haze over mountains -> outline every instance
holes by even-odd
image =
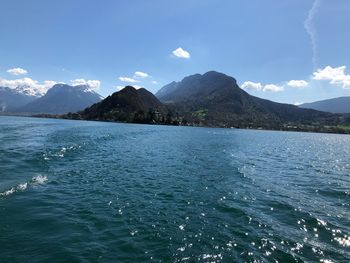
[[[10,112],[20,114],[37,114],[41,113],[46,114],[62,114],[70,112],[74,112],[85,109],[87,107],[97,102],[101,101],[102,97],[94,91],[89,88],[89,86],[85,85],[72,86],[64,84],[56,84],[43,95],[39,94],[33,94],[28,92],[28,89],[21,87],[14,89],[4,87],[0,88],[0,110],[3,112]]]
[[[37,99],[22,107],[16,110],[19,112],[42,113],[51,114],[62,114],[70,112],[75,112],[84,109],[89,106],[97,102],[101,101],[102,97],[87,86],[86,85],[72,86],[64,84],[57,84],[50,88],[44,96]]]
[[[309,103],[301,104],[300,107],[304,108],[308,108],[326,112],[339,113],[350,113],[350,97],[338,97],[340,98],[335,98]]]
[[[16,110],[18,108],[23,106],[36,99],[37,97],[35,96],[26,94],[21,92],[17,89],[11,89],[7,87],[0,87],[0,112],[12,112]]]

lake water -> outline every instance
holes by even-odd
[[[350,262],[350,136],[344,135],[222,129],[124,124],[12,117],[0,117],[0,262],[7,262],[328,262]]]

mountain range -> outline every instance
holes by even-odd
[[[5,112],[10,112],[21,115],[39,115],[44,116],[48,114],[52,117],[92,120],[160,124],[218,127],[254,128],[269,129],[344,132],[349,132],[350,115],[334,113],[350,112],[345,108],[349,105],[350,97],[328,100],[299,106],[278,103],[252,96],[238,86],[237,82],[233,77],[214,71],[210,71],[204,74],[196,74],[189,76],[178,82],[174,81],[166,85],[154,94],[143,88],[138,89],[128,86],[104,99],[99,94],[92,90],[87,85],[73,86],[65,84],[56,84],[43,95],[29,92],[27,87],[20,87],[13,89],[0,87],[0,111]]]
[[[303,108],[307,108],[314,109],[320,111],[336,113],[350,113],[350,97],[337,97],[339,98],[335,98],[324,100],[318,101],[310,103],[301,104],[299,107]]]
[[[53,114],[62,114],[70,112],[75,112],[84,109],[89,106],[97,102],[101,101],[102,97],[98,94],[92,90],[86,85],[72,86],[65,84],[57,84],[50,88],[45,95],[27,104],[22,107],[17,109],[18,113],[19,112],[27,113],[26,112],[38,114],[38,113]]]
[[[64,84],[57,84],[50,88],[42,97],[41,94],[33,94],[29,92],[27,88],[19,87],[12,89],[5,87],[0,87],[0,112],[9,112],[22,115],[43,114],[64,114],[70,112],[74,112],[85,109],[87,107],[97,102],[101,101],[102,97],[86,85],[72,86]]]
[[[17,89],[11,89],[7,87],[0,87],[0,112],[12,112],[21,107],[31,102],[37,98],[36,96],[26,94],[21,92]]]
[[[211,71],[202,75],[197,74],[186,77],[181,82],[173,82],[165,86],[154,95],[143,88],[138,90],[129,86],[120,91],[115,93],[98,103],[78,113],[66,115],[63,117],[77,119],[115,121],[145,123],[221,127],[252,128],[296,130],[329,131],[344,132],[340,125],[348,125],[350,121],[348,116],[300,108],[293,105],[277,103],[252,96],[240,88],[234,78],[218,72]]]

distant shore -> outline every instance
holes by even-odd
[[[227,126],[219,125],[221,126],[198,124],[193,123],[181,124],[153,123],[128,122],[109,120],[86,119],[72,118],[68,118],[63,115],[39,114],[32,115],[26,114],[7,113],[5,114],[1,113],[0,116],[30,117],[35,118],[41,118],[56,119],[69,120],[88,121],[92,121],[114,123],[137,124],[156,125],[171,126],[194,127],[215,128],[236,129],[255,130],[278,131],[303,132],[317,133],[336,134],[350,134],[350,126],[326,126],[328,125],[318,127],[310,125],[285,125],[278,127],[271,127],[251,126],[247,127],[237,126]]]

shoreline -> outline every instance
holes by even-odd
[[[179,125],[160,123],[149,123],[127,122],[117,121],[99,120],[77,119],[69,118],[65,118],[54,115],[47,114],[39,115],[32,115],[10,114],[0,114],[0,116],[11,117],[19,117],[49,119],[67,120],[78,121],[88,121],[110,123],[131,124],[148,125],[171,126],[202,128],[208,128],[233,129],[242,130],[265,131],[270,131],[291,132],[310,133],[327,134],[350,135],[350,129],[340,129],[339,131],[335,131],[336,127],[332,126],[327,126],[323,128],[326,130],[322,130],[313,128],[308,129],[304,129],[295,125],[289,129],[288,127],[277,129],[261,127],[226,127],[220,126],[198,125]]]

